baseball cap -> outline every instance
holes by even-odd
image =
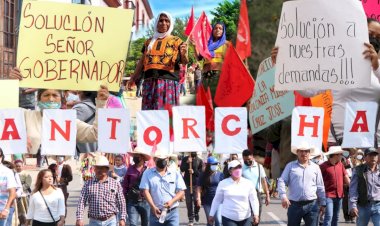
[[[241,164],[238,160],[234,160],[228,163],[228,170],[231,170],[229,169],[234,168],[240,165],[241,167]]]
[[[365,156],[367,156],[369,154],[374,153],[379,154],[376,148],[370,147],[372,148],[367,148],[364,152]]]

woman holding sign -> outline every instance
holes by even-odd
[[[129,87],[138,80],[143,72],[144,74],[144,79],[142,95],[142,110],[160,110],[164,109],[166,105],[179,105],[180,88],[178,71],[179,73],[179,64],[188,64],[187,47],[187,43],[183,43],[179,37],[170,35],[174,26],[174,22],[170,14],[165,12],[161,12],[155,22],[154,33],[153,37],[146,41],[142,50],[143,54],[137,65],[135,72],[131,77],[128,85]]]
[[[27,135],[31,142],[31,147],[29,150],[29,154],[36,154],[40,151],[42,131],[42,117],[44,109],[60,109],[62,104],[63,98],[61,90],[51,89],[39,89],[38,92],[37,99],[38,103],[37,104],[40,110],[24,110],[26,130],[27,130]],[[90,125],[80,120],[76,119],[77,133],[76,138],[78,142],[84,143],[89,142],[93,142],[97,141],[97,113],[95,116],[94,124]],[[97,94],[96,105],[97,109],[104,107],[107,100],[109,96],[109,92],[106,86],[101,86]],[[15,68],[10,71],[9,77],[12,79],[17,79],[21,80],[22,78],[19,68]]]

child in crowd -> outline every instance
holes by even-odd
[[[127,168],[125,164],[124,159],[122,155],[116,155],[114,159],[114,164],[113,169],[110,170],[109,175],[115,179],[120,182],[122,182],[125,175],[127,171]]]

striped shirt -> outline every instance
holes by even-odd
[[[88,212],[88,217],[95,219],[105,219],[117,214],[120,213],[120,220],[126,220],[126,204],[122,188],[119,182],[112,178],[108,177],[105,181],[101,183],[95,178],[86,182],[86,183],[82,189],[81,194],[78,205],[76,215],[77,220],[82,220],[86,204],[88,203],[89,207]]]

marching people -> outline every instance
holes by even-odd
[[[143,175],[139,188],[143,190],[146,199],[150,206],[151,211],[150,220],[150,226],[179,226],[179,215],[178,211],[179,201],[184,195],[184,190],[186,190],[186,185],[179,171],[175,172],[168,170],[169,154],[157,149],[154,155],[154,159],[156,167],[146,170]]]
[[[57,164],[56,173],[57,177],[56,182],[57,186],[61,189],[64,195],[65,199],[65,205],[67,205],[67,200],[69,196],[69,193],[67,187],[69,183],[73,180],[73,176],[71,166],[65,162],[71,157],[67,156],[55,156]]]
[[[253,186],[255,187],[258,198],[259,206],[259,218],[261,218],[262,208],[262,201],[261,194],[265,194],[265,205],[268,206],[270,202],[270,196],[269,191],[268,184],[266,180],[266,174],[262,165],[256,161],[254,157],[252,152],[247,149],[248,150],[244,150],[242,154],[244,162],[242,169],[242,176],[248,180],[252,182]]]
[[[326,208],[325,212],[323,226],[337,226],[339,221],[339,213],[342,206],[342,202],[344,194],[344,185],[349,185],[350,179],[348,175],[344,166],[341,161],[343,152],[342,148],[339,146],[332,146],[326,154],[328,156],[328,160],[320,165],[320,167],[324,183],[326,196]]]
[[[365,155],[365,163],[354,168],[349,190],[350,202],[350,211],[353,216],[357,217],[357,226],[368,226],[370,219],[375,226],[380,226],[380,165],[378,162],[379,158],[377,149],[373,148],[369,148],[364,151]]]
[[[154,25],[154,35],[144,43],[143,54],[136,67],[135,73],[129,78],[128,87],[135,83],[144,71],[144,80],[142,92],[142,110],[160,110],[164,109],[166,104],[173,105],[179,105],[180,87],[179,82],[179,78],[176,72],[181,64],[187,65],[188,61],[187,43],[184,43],[179,37],[171,35],[174,27],[174,20],[170,14],[166,12],[159,13]]]
[[[17,203],[18,217],[20,224],[21,225],[25,225],[26,221],[27,208],[28,208],[29,203],[29,199],[31,192],[32,178],[29,173],[28,173],[24,170],[23,169],[23,161],[21,160],[17,160],[13,163],[15,163],[15,169],[17,173],[19,176],[23,191],[21,197],[17,198]]]
[[[76,213],[76,226],[84,226],[84,220],[83,222],[85,206],[88,205],[88,210],[89,224],[92,225],[124,226],[126,222],[126,204],[122,188],[119,182],[108,176],[109,167],[109,163],[106,157],[99,155],[95,157],[95,178],[86,182],[81,191]]]
[[[17,201],[18,198],[20,198],[23,192],[21,181],[18,174],[16,173],[15,169],[15,165],[11,162],[7,161],[3,161],[2,164],[11,170],[12,170],[16,183],[16,199],[12,202],[7,219],[6,226],[12,226],[13,216],[16,210],[16,206],[14,205],[18,204],[14,201]],[[16,213],[17,215],[17,212]]]
[[[197,222],[199,221],[199,214],[200,206],[197,202],[195,198],[195,191],[196,185],[203,168],[203,162],[201,158],[199,158],[196,152],[191,152],[190,155],[186,156],[182,159],[180,169],[183,174],[184,172],[184,180],[187,187],[185,191],[185,197],[186,201],[187,213],[189,221],[189,226],[193,226],[194,220]]]
[[[209,218],[209,214],[211,209],[212,202],[215,196],[218,185],[223,179],[224,177],[223,173],[219,171],[219,162],[217,158],[211,156],[207,158],[207,163],[204,170],[200,176],[197,183],[196,196],[197,207],[202,205],[205,212],[206,218],[207,219]],[[222,226],[221,208],[218,208],[214,216],[214,222],[215,226]],[[207,226],[211,226],[213,225],[208,223]]]
[[[5,226],[7,222],[7,218],[9,217],[10,209],[13,202],[16,197],[16,191],[17,185],[16,180],[14,174],[14,172],[3,164],[4,160],[4,154],[2,149],[0,147],[0,212],[0,226]]]
[[[60,188],[56,188],[53,184],[53,175],[49,169],[45,169],[40,171],[37,176],[35,187],[32,195],[30,199],[27,216],[27,220],[26,225],[30,225],[32,220],[32,226],[63,226],[65,222],[65,205],[64,196]]]
[[[251,226],[251,224],[259,224],[259,205],[255,187],[250,181],[242,177],[242,164],[238,160],[234,160],[228,163],[228,169],[231,176],[225,179],[218,184],[214,199],[213,199],[208,219],[208,223],[212,225],[214,222],[215,215],[220,205],[223,204],[221,212],[222,218],[222,225],[229,226]]]
[[[149,205],[143,195],[139,188],[139,187],[143,174],[147,168],[144,164],[151,159],[151,156],[142,151],[138,146],[132,151],[127,153],[132,156],[134,164],[129,167],[126,173],[122,182],[123,191],[126,199],[127,207],[127,211],[129,223],[130,226],[137,226],[139,215],[141,219],[141,225],[149,225],[150,209]]]
[[[323,214],[326,206],[326,198],[324,184],[321,171],[318,165],[310,161],[311,155],[317,151],[306,142],[304,142],[297,147],[293,146],[291,150],[293,154],[297,155],[297,160],[291,162],[287,164],[281,176],[278,180],[278,190],[282,203],[282,207],[288,210],[287,212],[288,220],[288,226],[300,226],[302,218],[307,226],[318,226],[319,213]],[[287,186],[288,192],[286,189]]]

